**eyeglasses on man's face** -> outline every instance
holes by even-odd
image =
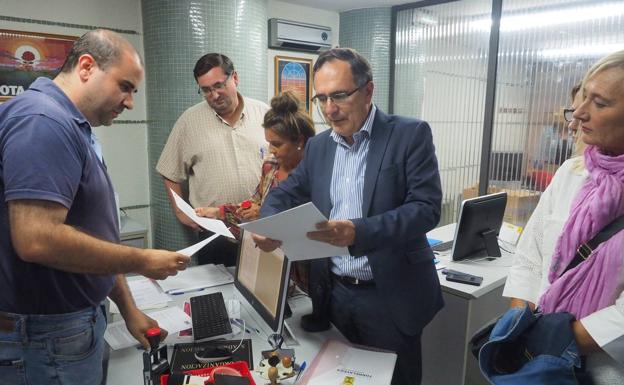
[[[565,108],[567,109],[563,109],[563,116],[565,121],[568,122],[572,122],[574,119],[573,114],[575,110],[576,109],[570,108]]]
[[[347,91],[340,91],[331,93],[328,95],[323,94],[319,94],[315,95],[312,99],[314,103],[318,106],[325,106],[330,99],[334,104],[339,105],[346,103],[350,96],[358,91],[365,86],[369,82],[366,82],[353,90],[349,92]]]
[[[212,87],[206,86],[199,86],[198,90],[198,94],[201,94],[205,96],[210,94],[213,92],[217,92],[223,90],[226,86],[228,81],[232,75],[233,74],[228,74],[225,80],[221,82],[218,82],[212,85]]]

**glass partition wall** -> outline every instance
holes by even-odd
[[[575,153],[575,139],[563,119],[562,109],[571,105],[570,91],[594,61],[611,52],[624,48],[624,1],[518,0],[497,0],[464,0],[437,4],[430,1],[395,8],[395,39],[393,112],[427,120],[432,127],[444,193],[442,224],[455,222],[460,200],[483,193],[505,190],[509,195],[505,221],[523,226],[536,205],[540,195],[561,163]],[[498,4],[501,17],[493,22],[492,10]],[[499,40],[490,53],[490,38],[494,33]],[[487,187],[479,188],[479,180],[487,172]],[[495,65],[488,64],[489,55],[496,55]],[[488,99],[488,85],[495,91]]]
[[[475,21],[491,13],[490,0],[479,0],[448,3],[399,11],[396,18],[395,71],[393,107],[396,114],[412,116],[426,120],[431,126],[438,159],[444,197],[441,224],[454,222],[463,191],[476,183],[479,175],[488,58],[489,30],[475,27]]]

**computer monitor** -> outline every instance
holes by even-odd
[[[498,233],[501,227],[506,206],[507,198],[507,192],[501,192],[464,200],[462,203],[459,214],[459,219],[456,228],[452,251],[452,259],[456,261],[468,258],[485,256],[492,257],[500,257],[501,255],[497,240]]]
[[[257,326],[268,336],[274,333],[281,334],[283,326],[291,264],[279,248],[269,253],[263,251],[256,247],[250,233],[241,229],[241,236],[234,280],[235,287],[243,298],[242,305],[250,304],[250,314],[258,324]]]

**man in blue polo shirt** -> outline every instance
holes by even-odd
[[[135,272],[155,279],[163,279],[185,268],[190,259],[180,254],[162,250],[145,250],[119,245],[119,231],[112,185],[105,167],[96,154],[91,137],[92,127],[109,124],[125,109],[133,108],[133,94],[143,77],[143,68],[138,53],[128,41],[112,31],[96,30],[84,35],[75,43],[59,75],[53,80],[38,78],[28,90],[0,107],[0,251],[0,384],[31,383],[100,384],[102,376],[103,335],[106,324],[98,305],[109,295],[117,304],[129,330],[142,345],[148,347],[144,334],[149,327],[157,326],[156,322],[137,309],[129,292],[123,273]]]

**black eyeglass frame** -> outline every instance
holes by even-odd
[[[565,121],[568,122],[572,122],[574,119],[573,114],[575,111],[575,109],[573,108],[564,108],[563,111],[563,116]]]
[[[232,76],[233,72],[229,74],[228,73],[225,80],[219,83],[214,84],[212,87],[202,87],[198,85],[198,94],[203,95],[208,95],[212,93],[213,92],[217,92],[225,88],[228,81]],[[208,91],[203,90],[208,88]]]
[[[331,100],[335,104],[339,104],[343,103],[351,96],[368,84],[368,82],[364,83],[353,90],[349,92],[345,91],[341,91],[330,93],[329,95],[319,94],[313,96],[312,101],[317,105],[323,105],[323,106],[327,104],[328,100]]]

